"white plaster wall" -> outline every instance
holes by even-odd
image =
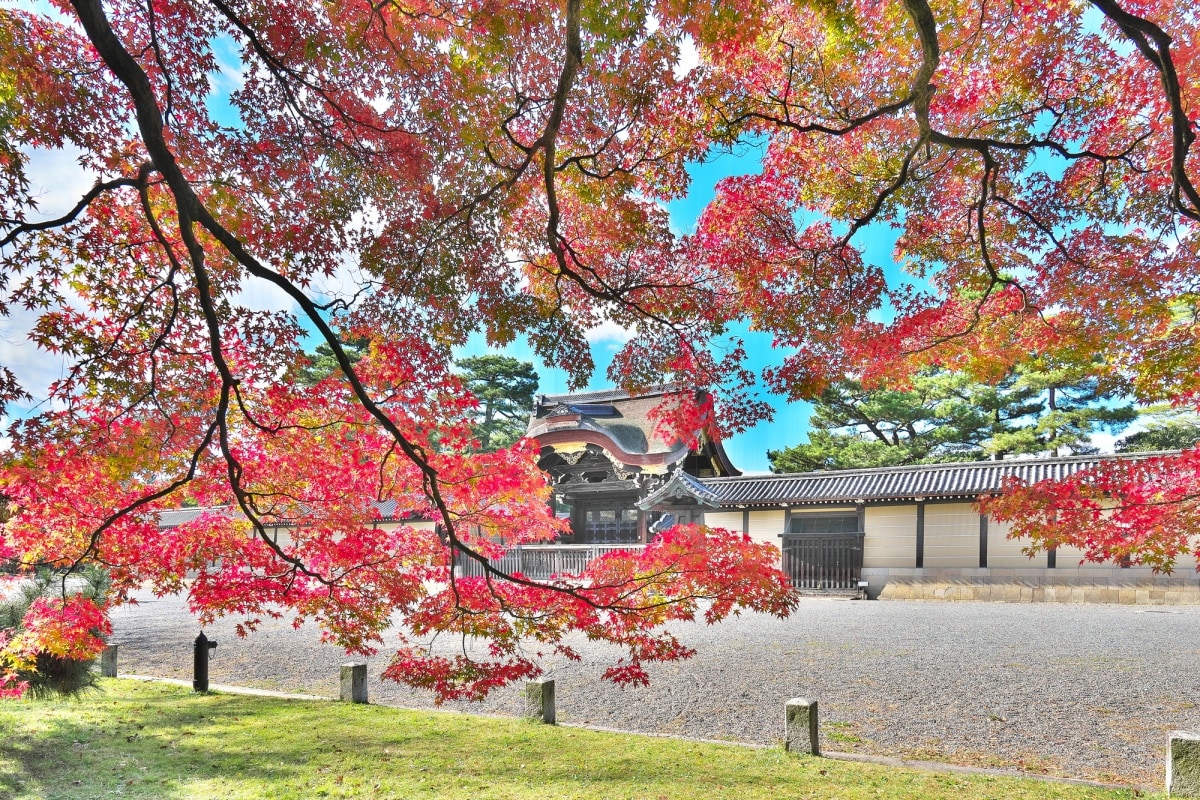
[[[1125,569],[1120,568],[1119,564],[1109,563],[1081,562],[1084,552],[1082,548],[1064,546],[1057,549],[1056,562],[1056,571],[1070,569],[1081,575],[1090,571],[1111,570],[1115,568],[1120,571],[1116,574],[1133,577],[1152,574],[1152,570],[1148,567],[1132,567]],[[1173,568],[1173,574],[1180,575],[1192,575],[1196,568],[1196,559],[1190,552],[1181,554]],[[1112,505],[1112,501],[1108,501],[1106,505]]]
[[[418,520],[417,521],[395,522],[389,522],[377,523],[376,527],[388,531],[393,530],[402,525],[418,530],[432,531],[435,527],[434,521]],[[282,546],[290,545],[294,541],[291,534],[292,528],[289,526],[270,526],[266,528],[268,534],[273,536],[276,542]]]
[[[988,568],[1046,569],[1047,557],[1043,550],[1031,559],[1021,552],[1021,548],[1028,545],[1028,539],[1011,540],[1006,538],[1012,526],[1008,523],[989,519],[988,544]],[[1079,563],[1084,555],[1082,549],[1064,546],[1057,549],[1055,570],[1046,570],[1047,575],[1078,576],[1107,572],[1116,577],[1143,578],[1152,573],[1148,568],[1132,568],[1124,571],[1114,564]],[[1173,569],[1172,576],[1187,577],[1196,574],[1196,557],[1190,552],[1180,555]]]
[[[1101,569],[1110,569],[1115,564],[1101,564],[1093,562],[1082,562],[1083,556],[1083,549],[1069,546],[1061,546],[1056,549],[1056,572],[1080,572]],[[1044,566],[1045,562],[1044,555],[1035,560],[1037,566]]]
[[[291,528],[287,526],[265,526],[264,529],[267,535],[277,544],[282,547],[290,546],[293,542],[291,534]]]
[[[405,526],[416,530],[429,531],[434,530],[436,523],[432,521],[424,520],[417,520],[413,521],[393,522],[378,523],[377,527],[386,531],[390,531],[401,526]]]
[[[775,510],[753,510],[749,512],[749,528],[746,532],[753,540],[774,545],[777,549],[781,547],[782,540],[780,535],[785,532],[785,512],[782,508]]]
[[[1012,526],[1007,522],[999,522],[989,518],[988,537],[988,568],[1013,568],[1017,569],[1045,567],[1047,554],[1041,553],[1031,559],[1021,551],[1029,541],[1025,539],[1007,539]]]
[[[1173,574],[1177,574],[1183,576],[1190,576],[1196,574],[1197,560],[1193,554],[1196,548],[1199,537],[1193,537],[1191,541],[1191,552],[1185,554],[1181,554],[1177,559],[1175,567],[1173,569]]]
[[[900,505],[896,506],[868,506],[865,511],[864,567],[915,567],[916,539],[916,505]]]
[[[923,566],[927,568],[952,567],[977,568],[979,564],[979,515],[971,503],[930,504],[925,505],[924,530],[924,555]]]
[[[735,511],[705,511],[704,518],[704,524],[710,527],[722,528],[734,531],[746,533],[742,530],[743,520],[743,512],[739,510]]]

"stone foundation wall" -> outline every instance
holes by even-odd
[[[1185,575],[1158,576],[1146,575],[1129,575],[1127,570],[1097,571],[1103,574],[1054,575],[1050,570],[998,570],[979,569],[943,570],[864,568],[862,578],[869,583],[868,594],[871,598],[890,600],[945,600],[1013,602],[1103,603],[1137,605],[1200,605],[1200,577],[1190,571]]]

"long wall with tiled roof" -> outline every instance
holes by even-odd
[[[1064,478],[1097,466],[1103,458],[1096,456],[935,464],[881,468],[705,479],[704,484],[718,495],[722,505],[776,505],[782,503],[813,503],[911,500],[918,498],[976,498],[982,495],[1001,491],[1006,480],[1017,479],[1025,483]],[[1129,460],[1146,458],[1148,454],[1122,457]]]
[[[1008,538],[1009,526],[981,515],[973,503],[982,496],[1001,491],[1012,478],[1027,483],[1068,477],[1112,459],[1137,460],[1161,454],[1140,454],[1127,456],[1088,456],[941,464],[855,470],[703,479],[694,499],[705,506],[705,523],[745,533],[754,539],[780,547],[784,571],[795,571],[796,561],[807,559],[796,546],[801,538],[825,524],[853,526],[861,538],[861,580],[868,584],[871,596],[923,598],[937,596],[977,599],[1133,602],[1200,602],[1200,584],[1192,557],[1181,557],[1172,576],[1154,575],[1149,568],[1084,562],[1082,550],[1065,547],[1031,556],[1024,552],[1027,542]]]

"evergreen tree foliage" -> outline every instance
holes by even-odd
[[[473,428],[482,451],[489,452],[511,445],[524,435],[539,383],[532,363],[496,353],[463,358],[457,362],[460,377],[466,388],[480,401]]]
[[[895,466],[907,464],[978,460],[1016,455],[1083,453],[1094,452],[1089,436],[1099,428],[1117,432],[1137,416],[1131,405],[1117,403],[1101,389],[1096,378],[1066,367],[1051,369],[1032,361],[994,385],[972,380],[968,375],[934,368],[915,375],[907,389],[867,389],[856,379],[832,384],[815,403],[808,443],[768,452],[773,471],[786,472]]]
[[[997,433],[987,449],[996,455],[1081,455],[1098,453],[1098,449],[1091,442],[1091,434],[1101,431],[1119,433],[1137,418],[1137,410],[1127,401],[1119,400],[1116,390],[1105,385],[1097,375],[1093,365],[1051,361],[1041,358],[1017,365],[1015,387],[1040,397],[1040,408],[1029,422]]]
[[[304,386],[313,386],[328,376],[340,373],[341,369],[330,345],[323,341],[316,347],[314,352],[308,354],[308,361],[297,368],[296,382]],[[357,363],[366,353],[369,346],[369,341],[361,337],[342,341],[342,347],[352,364]]]
[[[1128,453],[1194,449],[1200,441],[1200,417],[1191,412],[1159,407],[1148,408],[1141,417],[1145,420],[1146,429],[1129,435],[1118,441],[1116,447],[1117,452]]]

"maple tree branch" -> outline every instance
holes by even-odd
[[[552,109],[542,135],[537,144],[543,150],[543,177],[548,207],[546,230],[548,243],[558,262],[559,268],[565,272],[569,271],[561,237],[558,231],[560,214],[555,185],[555,165],[556,139],[562,124],[569,95],[579,68],[582,64],[582,44],[580,26],[580,0],[567,0],[566,17],[566,38],[564,59],[554,97]]]
[[[220,320],[212,301],[213,291],[204,262],[204,249],[192,230],[196,223],[208,231],[251,274],[282,288],[297,304],[324,337],[360,403],[390,435],[423,475],[423,489],[440,513],[449,542],[480,563],[489,575],[532,588],[546,589],[567,594],[597,608],[609,608],[576,587],[532,581],[495,569],[484,556],[465,544],[454,531],[453,516],[439,488],[438,474],[420,447],[408,440],[386,413],[370,397],[339,340],[308,297],[299,288],[255,259],[238,239],[211,216],[190,185],[165,140],[162,117],[147,76],[113,33],[99,0],[72,0],[86,34],[117,78],[125,85],[133,100],[141,137],[155,166],[166,181],[174,197],[180,229],[192,263],[192,270],[209,335],[211,354],[222,379],[215,419],[217,435],[226,464],[228,480],[239,506],[262,541],[293,570],[328,585],[332,580],[308,568],[301,559],[290,555],[268,536],[249,493],[242,486],[243,467],[233,453],[228,424],[229,403],[238,383],[222,353]],[[543,144],[548,191],[553,191],[553,145],[574,73],[580,61],[578,0],[571,0],[574,34],[568,34],[568,61],[574,60],[574,66],[568,66],[560,83],[560,96]],[[170,493],[171,488],[135,502],[130,508],[136,508]],[[94,531],[93,538],[98,542],[101,531]]]
[[[1180,508],[1181,513],[1189,510],[1183,507],[1185,503],[1200,501],[1200,492],[1183,494],[1172,498],[1157,500],[1149,500],[1134,502],[1125,502],[1113,505],[1105,505],[1096,509],[1104,512],[1136,510],[1145,508],[1174,507]]]
[[[981,260],[991,279],[990,283],[982,298],[977,305],[977,311],[987,299],[995,285],[999,283],[1009,283],[1013,281],[1004,279],[998,274],[992,261],[987,234],[987,219],[986,215],[988,200],[991,193],[991,180],[996,168],[995,162],[990,152],[984,151],[981,155],[984,163],[979,182],[979,197],[975,206],[977,235]]]
[[[164,285],[169,286],[172,298],[170,316],[151,348],[151,352],[156,351],[165,341],[167,334],[173,326],[179,310],[178,288],[173,279],[176,274],[182,271],[182,266],[179,262],[174,250],[161,228],[151,206],[148,181],[151,168],[149,164],[143,164],[139,169],[139,195],[144,215],[168,260],[170,270],[158,288]]]
[[[781,38],[779,42],[787,51],[787,67],[785,71],[785,86],[781,96],[777,97],[771,92],[770,100],[782,109],[782,116],[761,111],[744,111],[731,117],[723,106],[717,105],[713,110],[719,115],[724,131],[735,130],[750,121],[764,122],[799,133],[818,133],[840,137],[851,133],[877,119],[894,114],[913,104],[916,98],[912,93],[892,102],[879,106],[864,114],[852,116],[844,112],[840,114],[843,124],[838,126],[817,122],[797,122],[792,119],[792,107],[791,98],[795,73],[795,45]],[[730,138],[737,140],[736,134]]]
[[[1047,225],[1036,215],[1003,195],[994,194],[992,199],[1025,219],[1033,225],[1048,239],[1055,250],[1066,260],[1071,263],[1080,266],[1084,265],[1068,249],[1051,228]]]
[[[1170,51],[1171,37],[1157,25],[1124,9],[1114,0],[1091,0],[1092,5],[1099,9],[1135,46],[1143,56],[1157,70],[1170,111],[1172,131],[1172,149],[1171,172],[1173,184],[1171,202],[1178,212],[1193,220],[1200,221],[1200,193],[1187,174],[1186,165],[1189,152],[1197,137],[1183,106],[1183,98],[1179,77]]]
[[[932,129],[929,134],[929,142],[955,149],[966,149],[982,152],[987,149],[1006,150],[1020,152],[1031,152],[1037,150],[1049,150],[1067,160],[1091,160],[1103,163],[1120,161],[1136,171],[1146,171],[1129,162],[1129,157],[1137,147],[1148,139],[1150,134],[1146,133],[1133,139],[1125,149],[1115,153],[1103,153],[1089,149],[1079,150],[1072,150],[1062,143],[1045,137],[1034,137],[1021,141],[1011,141],[987,137],[977,137],[946,134]]]
[[[1126,12],[1113,0],[1092,0],[1093,4],[1118,26],[1159,73],[1171,114],[1172,128],[1172,205],[1182,215],[1200,221],[1200,194],[1186,172],[1186,159],[1196,136],[1184,110],[1178,76],[1170,52],[1171,39],[1158,25]],[[1074,151],[1045,137],[1013,142],[996,139],[949,135],[933,129],[929,120],[929,104],[936,87],[929,83],[938,66],[939,56],[936,22],[926,0],[905,0],[905,5],[916,27],[922,46],[922,64],[914,79],[912,92],[918,99],[915,109],[922,136],[925,140],[953,148],[974,150],[988,157],[987,150],[991,148],[1025,151],[1047,148],[1068,159],[1086,158],[1100,161],[1125,160],[1135,147],[1148,138],[1149,132],[1138,137],[1123,151],[1113,154],[1103,154],[1090,150]]]
[[[197,222],[210,230],[251,273],[269,280],[282,288],[301,304],[322,331],[364,405],[396,438],[417,465],[428,475],[434,469],[416,451],[395,425],[367,396],[337,338],[300,290],[250,257],[238,240],[222,228],[207,212],[184,175],[165,140],[163,122],[152,88],[145,73],[115,36],[99,0],[73,0],[73,5],[88,36],[105,62],[128,90],[134,102],[139,129],[156,169],[162,174],[174,196],[180,231],[189,254],[198,297],[209,333],[211,355],[222,379],[215,417],[219,441],[226,464],[230,486],[241,509],[261,539],[293,568],[321,582],[329,582],[326,578],[308,569],[301,560],[289,555],[266,535],[265,528],[240,480],[245,471],[233,452],[228,425],[230,393],[238,384],[222,352],[220,319],[213,302],[214,291],[204,264],[204,248],[194,235],[193,226]],[[135,509],[171,492],[162,491],[136,501],[128,510]],[[94,542],[109,525],[109,521],[93,534]],[[119,511],[115,518],[119,519],[124,512]],[[431,490],[438,497],[435,484]]]
[[[922,140],[917,140],[905,153],[896,176],[883,190],[876,193],[874,201],[866,213],[854,219],[847,232],[841,239],[841,247],[847,246],[854,235],[860,230],[872,222],[882,211],[887,200],[901,189],[908,181],[913,160],[918,153],[922,145]]]
[[[163,113],[164,125],[169,128],[174,104],[174,91],[172,77],[163,59],[159,41],[156,18],[153,0],[147,0],[145,6],[148,19],[147,27],[150,37],[150,47],[153,51],[155,60],[162,74],[165,88],[165,93]]]
[[[877,119],[894,114],[914,104],[915,99],[912,95],[899,100],[880,106],[865,114],[850,118],[844,125],[837,127],[817,122],[798,123],[792,120],[789,108],[785,104],[783,117],[758,111],[745,111],[733,117],[726,117],[722,108],[715,109],[722,117],[722,124],[731,129],[753,120],[768,123],[800,133],[818,133],[840,137],[851,133]]]
[[[219,398],[215,415],[221,452],[225,462],[229,484],[241,510],[263,542],[275,552],[278,558],[290,565],[292,569],[327,585],[332,582],[329,578],[311,569],[300,559],[287,553],[266,535],[264,523],[259,516],[251,494],[243,485],[244,468],[234,452],[230,435],[229,420],[230,395],[237,392],[238,383],[223,353],[220,319],[213,302],[215,294],[205,266],[205,250],[195,235],[195,222],[188,209],[176,199],[180,232],[189,253],[198,297],[209,334],[210,353],[221,379]],[[193,199],[199,205],[198,197]]]
[[[628,295],[633,291],[644,288],[659,288],[652,285],[613,286],[593,269],[585,264],[559,231],[561,215],[556,188],[556,173],[565,166],[557,163],[555,158],[557,141],[575,79],[583,61],[580,0],[568,0],[565,19],[566,32],[563,61],[549,116],[539,139],[527,149],[527,160],[514,170],[514,174],[495,189],[514,184],[539,148],[542,153],[542,174],[548,209],[546,227],[547,244],[554,256],[559,276],[566,276],[583,291],[596,299],[610,300],[636,311],[645,318],[673,330],[677,327],[661,316],[650,312],[644,306],[628,301]],[[519,112],[514,112],[502,127],[515,146],[521,146],[508,132],[507,122],[516,118]],[[582,275],[580,271],[589,273],[599,288]],[[520,109],[525,101],[521,98]]]
[[[299,117],[321,132],[328,140],[348,147],[364,155],[378,155],[359,141],[353,146],[333,134],[335,125],[317,118],[304,108],[291,83],[295,81],[299,85],[316,93],[342,122],[349,123],[348,129],[363,128],[379,134],[396,133],[412,133],[404,128],[379,125],[349,111],[333,97],[329,89],[311,81],[270,50],[254,30],[223,0],[209,0],[217,10],[247,41],[251,48],[274,78],[285,96],[288,107]]]
[[[53,219],[35,222],[20,222],[14,225],[0,241],[0,247],[10,245],[21,236],[29,233],[57,228],[74,221],[92,202],[105,193],[123,187],[137,187],[139,178],[118,178],[112,180],[96,183],[76,204],[72,209],[63,215]],[[7,224],[17,221],[4,219],[0,223]]]
[[[914,100],[914,109],[922,139],[927,139],[932,131],[929,117],[931,100],[936,88],[931,82],[940,61],[940,47],[937,34],[936,22],[929,4],[924,0],[904,0],[904,5],[917,30],[922,52],[922,59],[919,67],[913,78],[910,92]]]
[[[102,520],[100,524],[90,532],[88,544],[66,569],[68,575],[81,569],[84,561],[92,557],[98,557],[99,545],[105,531],[121,520],[131,515],[139,509],[168,496],[189,483],[194,479],[203,452],[211,445],[217,429],[217,423],[213,422],[208,427],[201,441],[193,450],[189,459],[187,472],[159,490],[142,496],[119,509]]]
[[[853,219],[849,231],[841,240],[845,246],[855,234],[878,216],[889,198],[910,181],[911,163],[923,144],[937,144],[955,150],[970,150],[979,154],[985,162],[985,173],[981,178],[985,186],[990,182],[989,175],[995,175],[993,149],[1020,152],[1048,150],[1068,160],[1088,159],[1104,164],[1119,160],[1134,170],[1142,171],[1128,159],[1132,152],[1150,136],[1149,132],[1139,135],[1122,150],[1114,153],[1104,153],[1091,149],[1075,150],[1045,135],[1033,136],[1021,141],[1009,141],[998,138],[947,134],[934,128],[930,120],[930,104],[937,87],[930,82],[939,65],[941,54],[936,21],[927,0],[906,0],[905,7],[916,29],[921,47],[921,58],[907,97],[876,109],[867,114],[851,118],[847,125],[839,127],[817,122],[799,123],[791,119],[787,93],[774,101],[783,107],[783,117],[751,110],[731,119],[722,107],[717,109],[727,127],[753,119],[771,123],[778,127],[803,133],[816,132],[837,136],[844,135],[877,118],[913,106],[920,134],[907,153],[895,178],[877,194],[867,212]],[[1015,280],[1000,278],[991,262],[985,231],[980,227],[980,261],[992,279],[992,287],[998,282],[1017,285]],[[984,207],[989,200],[986,193],[974,207],[982,227]],[[783,41],[788,51],[788,77],[790,86],[793,46]],[[991,173],[987,171],[986,164],[992,164]],[[1184,175],[1183,185],[1190,187]]]
[[[144,291],[141,297],[123,317],[116,331],[108,335],[109,342],[102,351],[82,359],[71,366],[71,378],[75,379],[86,372],[88,366],[97,362],[102,363],[117,352],[127,330],[135,321],[141,319],[151,304],[154,295],[158,290],[169,287],[171,295],[168,314],[159,331],[148,347],[127,354],[132,355],[148,355],[150,359],[150,374],[145,392],[126,403],[121,412],[109,420],[110,425],[133,411],[142,401],[151,400],[173,432],[177,427],[171,419],[171,414],[163,408],[158,398],[157,387],[157,352],[165,346],[168,335],[173,329],[179,313],[178,291],[173,280],[180,270],[180,266],[149,207],[144,184],[139,189],[145,211],[157,240],[167,252],[170,266],[166,275],[158,282]]]

